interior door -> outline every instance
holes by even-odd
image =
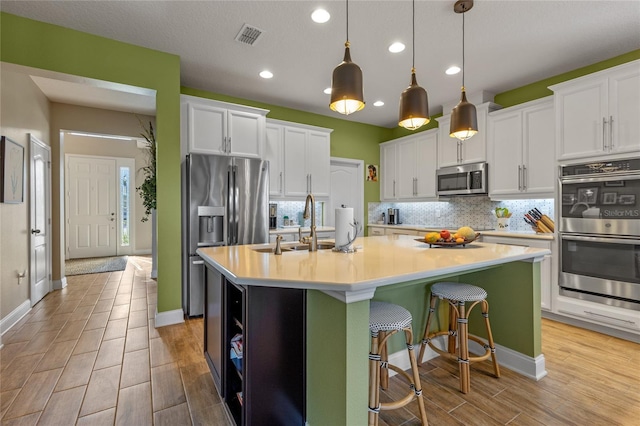
[[[116,222],[116,159],[69,155],[67,159],[67,212],[68,228],[67,249],[69,258],[104,257],[117,255]]]
[[[365,175],[363,162],[359,160],[332,158],[330,169],[331,193],[326,212],[325,223],[330,226],[335,226],[335,209],[343,205],[354,208],[354,218],[361,226],[360,231],[358,235],[363,235],[363,225],[364,183]]]
[[[51,291],[51,251],[50,236],[51,232],[50,213],[50,196],[51,192],[50,183],[50,148],[33,136],[31,136],[30,185],[30,222],[31,226],[30,279],[31,307]]]

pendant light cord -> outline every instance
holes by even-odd
[[[415,71],[415,0],[413,0],[412,3],[412,71]]]
[[[346,40],[348,44],[349,42],[349,15],[348,17],[349,11],[348,0],[346,0]]]
[[[462,15],[463,19],[462,26],[462,36],[463,40],[462,47],[462,88],[464,91],[465,81],[464,77],[465,75],[465,14],[466,10],[465,9],[464,11],[465,7],[463,4],[463,10]]]

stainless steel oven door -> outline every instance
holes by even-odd
[[[559,228],[561,232],[589,234],[618,235],[636,236],[640,235],[640,174],[585,177],[564,177],[560,179],[561,202],[559,211],[560,221]]]
[[[560,268],[559,285],[563,289],[606,299],[597,301],[611,305],[640,310],[640,239],[636,237],[622,237],[592,236],[569,234],[560,234]]]

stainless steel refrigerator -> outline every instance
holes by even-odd
[[[190,316],[199,316],[204,314],[204,262],[196,253],[197,249],[202,247],[264,243],[269,242],[268,225],[269,178],[268,162],[264,160],[199,154],[191,154],[187,155],[183,167],[184,189],[183,204],[185,208],[183,214],[183,284],[182,299],[184,312]]]

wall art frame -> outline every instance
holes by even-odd
[[[3,135],[0,140],[0,202],[11,204],[24,203],[25,160],[25,150],[23,146]]]

